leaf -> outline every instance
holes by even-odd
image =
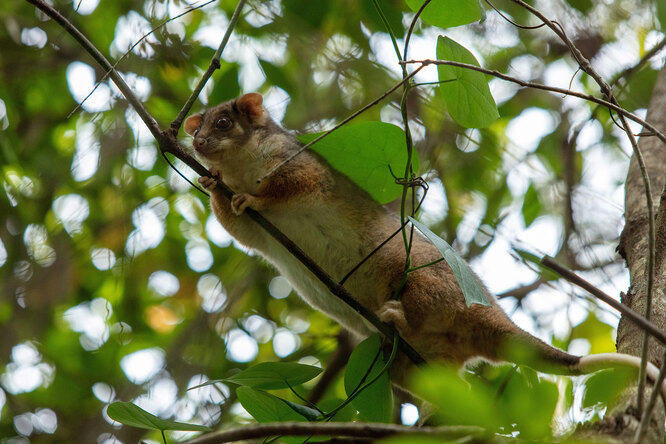
[[[280,87],[290,95],[294,93],[295,89],[293,84],[288,78],[283,71],[283,69],[269,62],[263,60],[259,60],[262,69],[268,81],[273,85]]]
[[[600,403],[609,406],[614,405],[619,399],[625,387],[635,380],[637,370],[633,368],[615,368],[601,370],[590,376],[585,382],[585,390],[582,402],[582,408],[590,408]]]
[[[331,419],[331,421],[336,422],[347,422],[351,421],[355,418],[356,414],[356,410],[353,405],[349,403],[335,414]],[[321,410],[328,413],[332,411],[342,404],[346,400],[338,398],[333,398],[322,401],[318,406]]]
[[[241,91],[238,78],[239,74],[239,68],[237,64],[231,64],[223,74],[216,79],[214,87],[209,97],[208,104],[209,106],[213,106],[239,96]]]
[[[398,176],[403,176],[407,159],[405,136],[403,129],[389,123],[374,121],[369,121],[341,127],[313,145],[312,149],[324,157],[332,167],[349,177],[352,181],[365,190],[376,200],[382,204],[388,203],[398,197],[402,191],[402,186],[396,184],[390,170]],[[299,140],[304,143],[308,143],[323,133],[300,135]],[[417,171],[418,162],[415,149],[412,164]]]
[[[213,429],[205,426],[164,420],[142,409],[133,403],[127,402],[114,402],[108,406],[107,413],[110,418],[123,424],[143,429],[158,430],[162,431],[167,430],[194,431],[209,431]]]
[[[479,72],[452,66],[438,65],[438,76],[440,83],[440,92],[446,104],[449,113],[454,120],[463,126],[471,128],[482,128],[487,127],[495,121],[499,116],[496,104],[490,92],[485,76]],[[438,36],[436,55],[439,60],[450,60],[479,66],[478,61],[468,50],[448,37]]]
[[[543,437],[551,435],[551,425],[558,398],[558,390],[556,384],[546,379],[539,378],[537,372],[527,367],[520,367],[520,376],[515,376],[507,382],[497,402],[497,408],[504,412],[505,422],[516,425],[516,429],[520,430],[522,436],[528,439],[543,441]]]
[[[433,365],[425,367],[421,367],[411,374],[409,386],[415,394],[432,403],[436,408],[434,415],[446,424],[467,425],[476,425],[492,429],[498,428],[501,413],[494,408],[495,395],[490,389],[479,384],[472,390],[469,384],[461,379],[457,368]]]
[[[442,28],[449,28],[467,24],[483,19],[483,10],[480,5],[478,0],[432,0],[425,8],[419,17],[428,24]],[[425,0],[405,0],[411,11],[418,12]]]
[[[320,412],[312,408],[291,402],[292,401],[285,400],[280,398],[284,403],[297,413],[301,415],[310,421],[318,420],[321,416]]]
[[[590,312],[585,320],[572,328],[570,339],[584,339],[588,341],[590,345],[590,354],[609,353],[615,352],[616,350],[613,332],[613,327],[603,322],[596,316],[594,312]]]
[[[523,204],[521,210],[525,223],[528,228],[540,213],[542,208],[537,192],[533,185],[531,184],[525,194]]]
[[[290,14],[285,16],[300,20],[298,22],[298,24],[307,24],[313,28],[318,29],[325,18],[330,6],[326,2],[307,0],[284,0],[282,3],[286,13]]]
[[[302,421],[305,417],[297,412],[288,405],[282,399],[268,393],[243,386],[236,389],[236,393],[241,404],[246,411],[259,422],[269,422]]]
[[[581,12],[586,15],[590,12],[595,3],[591,0],[566,0],[569,6]]]
[[[378,334],[373,334],[357,346],[351,355],[345,372],[344,381],[345,391],[349,396],[359,387],[375,378],[383,368],[386,363],[380,350],[381,342]],[[357,410],[361,421],[390,423],[392,419],[393,399],[388,372],[384,372],[381,377],[361,392],[351,402]],[[379,352],[379,357],[373,362]]]
[[[448,243],[431,231],[428,227],[412,218],[408,218],[420,232],[434,244],[450,267],[463,293],[467,305],[470,306],[475,303],[489,306],[491,305],[484,290],[479,283],[476,277],[467,264],[455,251]]]
[[[666,5],[663,1],[659,0],[655,0],[656,16],[656,17],[659,22],[661,26],[662,32],[666,27]]]
[[[273,390],[297,386],[314,378],[322,372],[321,368],[303,364],[283,362],[263,362],[248,368],[228,378],[222,379],[223,382],[228,382],[257,389]]]

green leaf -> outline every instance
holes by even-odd
[[[585,383],[585,390],[582,402],[582,408],[590,408],[600,403],[609,406],[614,405],[620,398],[623,391],[636,377],[637,370],[633,368],[615,368],[613,369],[606,369],[596,372],[587,379]]]
[[[208,105],[213,106],[239,96],[241,91],[238,78],[239,74],[239,68],[237,64],[231,64],[225,72],[215,79],[215,84],[213,90],[209,96]]]
[[[538,373],[528,367],[520,367],[520,374],[513,377],[506,383],[497,402],[497,408],[503,412],[507,426],[515,424],[516,429],[520,430],[522,436],[528,439],[544,441],[540,439],[551,435],[551,425],[558,398],[558,390],[556,385],[551,381],[539,378]]]
[[[467,24],[483,19],[483,10],[480,5],[478,0],[432,0],[425,8],[419,17],[428,24],[442,28],[449,28]],[[405,0],[412,11],[418,12],[425,0]]]
[[[209,431],[213,429],[205,426],[164,420],[144,410],[132,403],[128,402],[114,402],[108,406],[107,413],[110,418],[123,424],[143,429],[158,430],[162,431],[167,430],[194,431]]]
[[[584,14],[588,14],[592,8],[596,3],[592,0],[566,0],[569,5],[573,8],[576,9]]]
[[[434,244],[450,267],[462,291],[468,307],[475,303],[489,306],[491,305],[485,292],[474,274],[466,263],[455,251],[448,243],[431,231],[428,227],[412,218],[408,218],[420,232]]]
[[[537,192],[533,185],[530,185],[527,190],[525,194],[523,203],[521,211],[522,212],[526,227],[529,227],[536,218],[541,212],[542,208]]]
[[[291,95],[295,90],[293,83],[288,78],[283,71],[283,69],[271,63],[266,61],[260,60],[259,62],[264,73],[267,79],[271,84],[279,87]]]
[[[349,177],[352,181],[365,190],[376,200],[382,204],[388,203],[398,197],[402,191],[402,186],[396,184],[391,172],[398,176],[403,176],[407,159],[405,136],[403,129],[389,123],[374,121],[369,121],[341,127],[313,145],[312,149],[324,157],[332,167]],[[300,135],[299,140],[304,143],[308,143],[323,133]],[[413,169],[418,170],[418,160],[414,149],[412,160]]]
[[[432,365],[425,367],[421,367],[411,374],[409,386],[415,394],[432,403],[436,408],[434,415],[446,424],[467,425],[476,425],[492,429],[498,428],[501,413],[495,409],[495,394],[487,387],[478,384],[472,389],[469,383],[461,379],[457,368]]]
[[[264,362],[253,366],[221,381],[228,382],[257,389],[273,390],[297,386],[314,378],[322,372],[321,368],[303,364],[283,362]]]
[[[288,17],[299,20],[298,24],[307,24],[313,28],[318,29],[325,18],[330,6],[327,2],[307,0],[284,0],[282,4],[285,9],[285,16]]]
[[[373,334],[357,346],[351,355],[345,372],[344,383],[346,393],[349,397],[357,388],[370,381],[379,374],[386,364],[380,349],[381,341],[378,334]],[[392,419],[393,399],[388,372],[384,372],[380,378],[366,388],[353,399],[351,404],[358,410],[361,421],[390,423]]]
[[[462,126],[473,128],[482,128],[487,127],[495,121],[499,116],[495,102],[491,94],[484,74],[467,69],[452,66],[438,65],[438,76],[440,83],[440,92],[445,102],[451,117]],[[439,60],[449,60],[479,66],[478,62],[471,52],[448,37],[438,36],[436,55]]]
[[[658,21],[659,21],[662,30],[666,29],[666,4],[661,0],[655,0],[656,16]]]
[[[356,414],[356,410],[353,405],[350,403],[344,407],[337,412],[331,419],[331,421],[336,422],[347,422],[351,421],[355,418]],[[334,410],[339,406],[346,400],[338,398],[333,398],[331,399],[327,399],[321,402],[318,406],[322,411],[326,412],[330,412]]]
[[[613,332],[613,327],[603,322],[596,316],[594,312],[590,312],[585,320],[574,327],[571,332],[570,339],[584,339],[588,341],[590,345],[590,350],[589,354],[611,353],[616,351],[615,342]]]
[[[305,417],[297,412],[288,405],[280,398],[262,391],[255,390],[249,387],[238,387],[236,393],[241,404],[246,411],[259,422],[303,421]]]
[[[297,413],[303,416],[310,421],[318,420],[321,416],[320,412],[310,407],[304,406],[287,400],[281,399],[285,403],[293,410]]]

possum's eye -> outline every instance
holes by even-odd
[[[230,118],[225,116],[220,118],[215,121],[215,128],[221,130],[226,130],[232,127],[232,122]]]
[[[196,128],[192,134],[193,137],[196,137],[200,130],[200,128],[197,128],[197,130]]]

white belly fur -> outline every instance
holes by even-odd
[[[350,229],[344,232],[340,228],[350,226],[349,221],[343,220],[341,212],[331,207],[322,206],[318,208],[312,208],[302,212],[286,211],[266,211],[265,216],[302,249],[337,282],[362,259],[358,250],[359,242],[357,238],[360,234]],[[374,330],[370,323],[336,296],[299,261],[278,242],[263,231],[257,235],[266,237],[259,252],[285,277],[290,281],[297,292],[304,300],[316,309],[323,312],[347,328],[362,335],[367,335]],[[352,293],[354,289],[350,289],[353,297],[363,304],[364,295]]]

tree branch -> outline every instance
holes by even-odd
[[[410,64],[435,65],[444,65],[457,67],[477,71],[489,75],[526,87],[548,91],[579,98],[604,106],[620,114],[650,130],[658,138],[666,144],[666,136],[653,125],[619,106],[606,100],[587,94],[581,93],[567,89],[555,87],[533,82],[524,81],[497,71],[484,68],[474,65],[460,62],[445,60],[440,60],[425,59],[421,60],[408,60],[400,63]]]
[[[485,432],[481,427],[467,426],[425,427],[416,428],[409,426],[373,423],[334,423],[280,422],[249,425],[209,434],[187,441],[187,444],[213,444],[279,436],[342,436],[360,438],[379,438],[399,434],[406,436],[426,436],[452,439],[471,436],[482,436]]]
[[[496,298],[501,299],[507,297],[512,297],[516,298],[519,302],[523,300],[526,296],[540,287],[547,282],[546,280],[541,277],[529,284],[519,286],[496,295]]]
[[[622,315],[629,319],[664,345],[666,345],[666,334],[654,324],[638,313],[610,296],[579,276],[559,264],[546,255],[541,262],[542,265],[556,272],[566,280],[578,286],[622,313]]]
[[[211,173],[188,153],[180,147],[173,131],[162,131],[155,120],[147,111],[112,65],[78,29],[49,4],[42,0],[25,0],[36,6],[59,24],[79,42],[93,57],[102,67],[110,71],[110,76],[128,101],[135,109],[155,138],[161,151],[172,153],[187,165],[200,176],[211,176]],[[395,332],[394,328],[382,322],[373,312],[362,305],[342,286],[336,282],[313,260],[289,238],[285,235],[274,225],[256,211],[249,208],[244,213],[265,230],[307,268],[336,296],[360,314],[392,342]],[[425,360],[405,340],[398,336],[400,349],[416,365],[424,364]],[[219,180],[216,186],[229,200],[236,193]],[[240,0],[240,4],[246,0]]]

